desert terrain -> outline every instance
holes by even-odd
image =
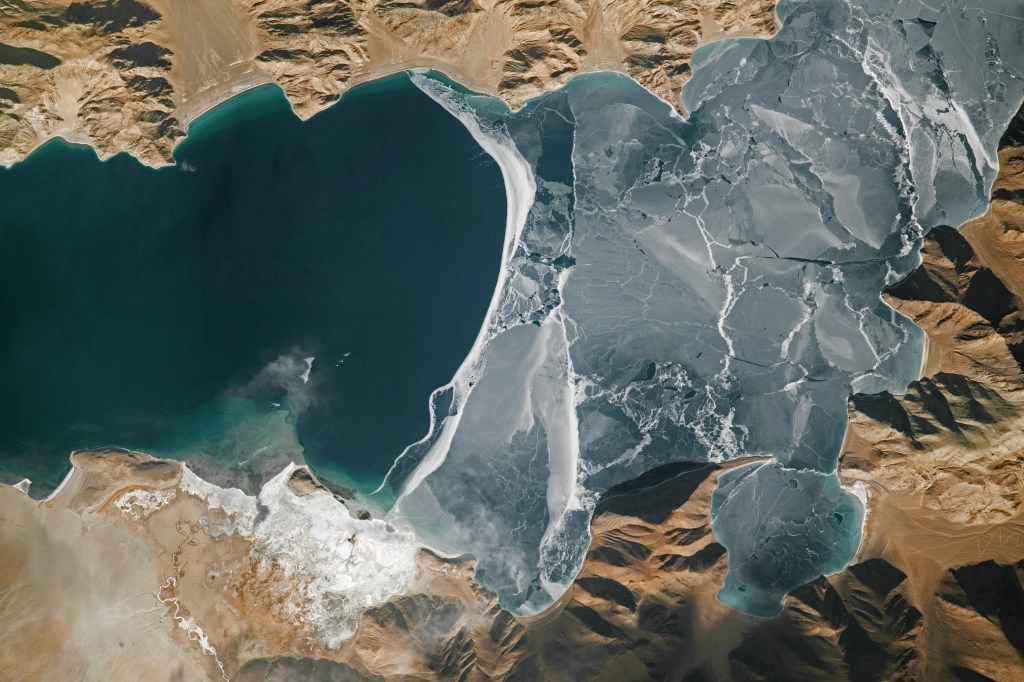
[[[501,97],[513,108],[583,72],[605,70],[624,72],[679,109],[679,91],[690,75],[689,59],[698,45],[727,36],[769,36],[777,29],[773,0],[688,0],[411,0],[330,1],[264,0],[110,0],[90,2],[2,0],[0,12],[0,165],[14,164],[44,142],[56,137],[94,147],[102,159],[124,151],[150,166],[170,165],[174,147],[199,115],[236,94],[264,83],[278,83],[298,115],[306,119],[339,99],[345,91],[356,84],[411,68],[432,68],[477,91]]]

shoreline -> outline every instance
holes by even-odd
[[[568,80],[546,89],[514,107],[496,89],[487,87],[485,82],[456,72],[448,63],[432,58],[402,60],[357,76],[349,80],[337,99],[307,114],[300,111],[296,103],[287,94],[283,86],[267,74],[257,69],[249,71],[242,75],[261,74],[257,78],[228,81],[224,84],[209,88],[195,95],[191,100],[201,102],[195,111],[188,111],[185,101],[181,106],[186,109],[182,124],[186,134],[175,141],[171,149],[172,159],[175,152],[189,137],[189,133],[194,125],[220,107],[245,94],[264,86],[273,86],[279,90],[294,116],[301,121],[306,121],[337,104],[354,90],[403,73],[410,75],[417,71],[435,71],[457,86],[477,95],[492,97],[501,101],[512,111],[517,111],[528,102],[564,87]],[[18,159],[9,163],[0,163],[0,168],[12,168],[30,159],[39,149],[56,140],[71,145],[89,147],[102,163],[121,154],[126,154],[144,167],[155,169],[177,166],[173,160],[158,165],[141,158],[126,148],[106,155],[88,136],[70,130],[59,130],[39,140]],[[572,76],[596,73],[618,73],[634,80],[623,70],[601,68],[596,70],[581,70]],[[667,106],[672,106],[659,97]]]
[[[447,449],[439,458],[435,453],[438,446],[447,446],[453,438],[463,413],[460,408],[453,417],[438,422],[434,407],[435,397],[450,389],[453,393],[452,403],[462,405],[468,398],[475,383],[471,374],[481,359],[493,318],[510,271],[509,263],[516,250],[535,196],[536,185],[531,168],[510,140],[500,140],[483,132],[477,119],[469,112],[457,112],[454,106],[446,105],[441,92],[430,92],[426,84],[430,81],[420,73],[409,72],[412,83],[462,124],[485,153],[492,157],[502,173],[506,196],[506,226],[498,280],[495,284],[483,321],[471,348],[449,382],[433,391],[428,401],[430,420],[427,433],[419,440],[406,447],[396,458],[377,491],[385,485],[398,464],[412,448],[429,443],[436,432],[434,443],[412,471],[401,492],[397,491],[393,511],[398,508],[407,491],[414,489],[444,462]],[[451,87],[442,83],[441,87]]]
[[[188,100],[183,101],[180,108],[185,110],[185,114],[180,119],[186,135],[173,145],[172,153],[187,137],[192,124],[219,106],[228,102],[232,99],[264,85],[277,85],[267,74],[260,72],[257,68],[245,72],[238,77],[233,78],[218,86],[206,89],[193,97],[191,101],[198,102],[198,106],[194,111],[190,111],[187,104]]]
[[[18,159],[8,163],[0,163],[0,168],[11,168],[30,159],[35,152],[53,140],[60,140],[68,144],[90,148],[101,162],[125,153],[145,167],[156,169],[176,166],[173,156],[178,147],[188,140],[192,126],[224,104],[263,86],[273,86],[279,90],[296,118],[301,121],[306,121],[337,104],[354,90],[397,75],[428,71],[436,72],[456,86],[475,95],[490,97],[500,101],[514,114],[529,103],[561,89],[577,77],[600,74],[615,74],[629,79],[668,107],[673,117],[686,121],[690,113],[683,106],[681,101],[673,104],[641,83],[620,64],[607,60],[598,64],[595,68],[582,68],[563,81],[553,83],[518,103],[509,100],[498,88],[492,87],[484,80],[472,77],[444,60],[422,56],[415,59],[399,60],[352,77],[336,99],[307,113],[300,111],[300,106],[288,96],[283,86],[258,67],[249,69],[225,82],[201,91],[179,105],[184,112],[180,120],[186,134],[174,141],[171,150],[172,160],[157,164],[141,158],[129,149],[121,149],[112,153],[105,153],[87,136],[72,130],[56,130],[53,134],[39,140]],[[721,35],[700,44],[699,49],[729,40],[765,40],[753,34],[738,33],[734,35]],[[193,111],[189,102],[198,102]]]
[[[113,151],[101,149],[93,139],[65,123],[21,152],[14,160],[0,164],[0,168],[9,168],[28,159],[37,149],[54,139],[63,139],[70,144],[79,144],[92,148],[101,162],[124,152],[149,168],[174,166],[173,152],[187,137],[192,124],[214,109],[235,97],[263,85],[275,85],[280,89],[296,117],[304,121],[331,107],[356,88],[397,74],[424,69],[435,71],[467,90],[501,100],[513,113],[535,99],[561,88],[578,76],[602,73],[616,73],[631,79],[669,107],[674,116],[684,120],[689,114],[680,100],[672,103],[663,94],[645,86],[637,79],[645,73],[631,73],[623,55],[616,58],[601,50],[588,54],[573,68],[541,79],[521,93],[511,86],[502,89],[502,81],[492,73],[471,75],[474,65],[461,64],[448,58],[425,54],[392,53],[391,46],[375,45],[370,52],[383,51],[378,55],[371,55],[358,67],[363,69],[345,80],[334,83],[336,93],[325,95],[322,100],[337,95],[332,101],[294,99],[288,95],[282,82],[261,63],[257,54],[236,55],[237,61],[223,64],[222,80],[190,94],[190,80],[179,72],[175,72],[176,87],[174,115],[185,134],[173,141],[169,150],[170,157],[161,161],[140,158],[139,152],[122,143]],[[772,8],[773,30],[765,35],[759,34],[757,28],[746,25],[733,29],[720,26],[713,22],[702,26],[702,38],[690,54],[681,57],[685,63],[692,66],[695,53],[703,48],[729,40],[765,40],[776,34],[782,25],[776,6]],[[196,55],[185,49],[183,58],[187,61],[197,59]],[[237,29],[244,32],[250,28],[247,24]],[[675,86],[680,92],[687,81]],[[181,86],[182,94],[177,95],[177,86]]]
[[[336,105],[352,92],[402,74],[411,75],[418,72],[436,72],[452,84],[474,95],[490,97],[500,101],[512,112],[518,111],[529,102],[559,90],[575,77],[603,73],[616,74],[630,79],[640,87],[645,87],[623,70],[606,68],[576,72],[572,78],[527,99],[517,106],[513,106],[495,89],[485,87],[479,79],[465,78],[460,74],[453,75],[452,70],[437,60],[426,59],[401,62],[352,79],[336,100],[308,114],[301,112],[279,83],[268,76],[234,84],[226,94],[218,88],[210,88],[198,94],[194,99],[205,100],[208,92],[212,96],[195,111],[187,114],[182,121],[186,134],[175,141],[171,149],[172,156],[189,139],[192,128],[223,105],[262,87],[274,87],[280,92],[296,119],[305,122]],[[88,147],[102,163],[124,153],[146,168],[157,169],[178,166],[174,160],[159,164],[149,162],[126,148],[106,155],[89,137],[70,130],[58,130],[49,136],[41,139],[18,159],[9,163],[0,163],[0,168],[10,169],[29,160],[38,151],[56,140],[72,146]],[[659,95],[651,94],[679,115],[679,111]]]

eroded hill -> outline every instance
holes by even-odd
[[[700,44],[726,36],[769,36],[777,29],[773,0],[625,0],[203,0],[44,0],[40,2],[0,0],[0,164],[13,164],[46,140],[58,136],[95,147],[102,158],[124,151],[153,166],[170,164],[173,147],[198,115],[242,90],[264,83],[279,83],[299,116],[308,117],[334,102],[352,85],[405,69],[424,67],[440,69],[470,88],[504,98],[514,109],[529,98],[560,85],[579,72],[601,70],[623,71],[678,108],[681,85],[690,77],[689,57]]]

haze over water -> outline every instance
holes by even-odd
[[[497,280],[505,220],[505,198],[500,170],[456,120],[402,76],[360,87],[328,110],[304,123],[295,118],[278,89],[267,87],[236,98],[198,120],[176,153],[177,167],[152,170],[123,155],[101,163],[90,149],[53,141],[11,169],[0,171],[0,477],[30,477],[36,494],[54,488],[68,469],[68,453],[75,448],[115,445],[182,457],[201,452],[229,465],[257,455],[288,453],[302,446],[312,463],[370,481],[379,480],[403,447],[425,434],[428,424],[427,400],[432,390],[448,381],[473,344]]]

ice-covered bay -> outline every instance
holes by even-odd
[[[783,27],[772,41],[727,40],[701,49],[683,96],[687,121],[626,77],[610,74],[583,76],[511,113],[491,99],[466,93],[427,73],[414,76],[419,87],[463,121],[504,172],[509,205],[504,272],[476,347],[453,381],[434,395],[432,433],[406,451],[390,473],[401,493],[393,515],[439,549],[476,554],[481,579],[513,609],[529,614],[551,603],[571,581],[585,553],[590,513],[600,493],[655,466],[673,461],[720,461],[746,455],[772,455],[776,461],[735,470],[721,480],[713,511],[716,534],[730,550],[730,573],[722,599],[759,615],[775,613],[787,591],[850,560],[859,538],[861,503],[840,487],[834,474],[851,392],[903,392],[920,368],[921,331],[880,301],[880,292],[916,267],[921,239],[929,229],[958,225],[983,209],[996,169],[995,145],[1022,96],[1024,7],[1014,0],[984,0],[967,9],[912,0],[796,0],[779,5]]]

